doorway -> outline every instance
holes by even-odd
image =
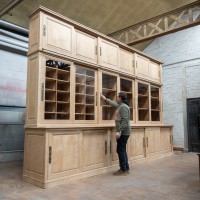
[[[188,133],[189,150],[189,152],[200,152],[200,98],[196,98],[194,99],[187,99],[187,115]]]

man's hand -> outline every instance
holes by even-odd
[[[120,132],[116,132],[116,136],[115,134],[116,139],[119,139],[121,135],[121,133]]]
[[[102,100],[106,100],[106,97],[103,95],[101,95],[101,98]]]

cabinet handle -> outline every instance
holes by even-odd
[[[112,144],[110,139],[110,155],[112,152]]]
[[[148,136],[146,139],[147,143],[147,148],[148,146]]]
[[[53,147],[49,146],[49,164],[51,164],[52,160],[52,148]]]
[[[42,83],[41,90],[41,101],[45,100],[44,99],[44,83]]]
[[[105,154],[107,154],[107,141],[105,141]]]
[[[100,93],[100,106],[102,106],[102,101],[101,97],[102,93]]]
[[[96,91],[96,93],[96,107],[97,105],[97,98],[98,96]]]
[[[173,135],[170,135],[170,144],[172,144],[173,140]]]
[[[47,26],[43,25],[43,36],[46,36],[46,27]]]
[[[97,56],[97,53],[98,49],[96,45],[95,49],[95,53]]]
[[[102,55],[101,46],[100,48],[100,57]]]
[[[145,136],[144,138],[143,136],[143,146],[145,149],[146,145]]]

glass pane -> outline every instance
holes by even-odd
[[[86,69],[82,67],[78,66],[76,68],[76,87],[75,106],[75,120],[94,120],[95,118],[95,72],[92,70]]]
[[[116,101],[117,95],[117,77],[106,74],[102,74],[102,87],[103,89],[102,94],[108,98],[114,101]],[[103,120],[114,120],[115,113],[115,109],[110,106],[105,102],[103,102],[102,109],[102,114]]]
[[[151,120],[154,121],[160,121],[160,109],[159,94],[159,88],[152,86],[151,87]]]
[[[138,83],[138,120],[141,121],[149,121],[149,89],[148,91],[149,86],[145,84],[141,83]]]
[[[133,101],[132,86],[132,81],[124,79],[121,78],[120,81],[120,91],[122,91],[126,93],[127,94],[127,98],[129,103],[130,111],[130,120],[133,120]]]

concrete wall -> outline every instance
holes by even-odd
[[[174,146],[183,148],[188,149],[187,117],[187,109],[186,104],[187,98],[200,98],[200,33],[200,26],[196,26],[191,28],[190,28],[171,34],[158,38],[151,43],[144,51],[147,54],[160,60],[164,61],[163,68],[163,101],[164,123],[169,124],[173,124],[174,128]]]
[[[27,68],[27,56],[26,56],[28,45],[28,39],[17,34],[12,33],[8,31],[1,29],[0,32],[0,162],[14,161],[23,159],[24,139],[24,125],[25,117],[26,95],[26,90]]]

